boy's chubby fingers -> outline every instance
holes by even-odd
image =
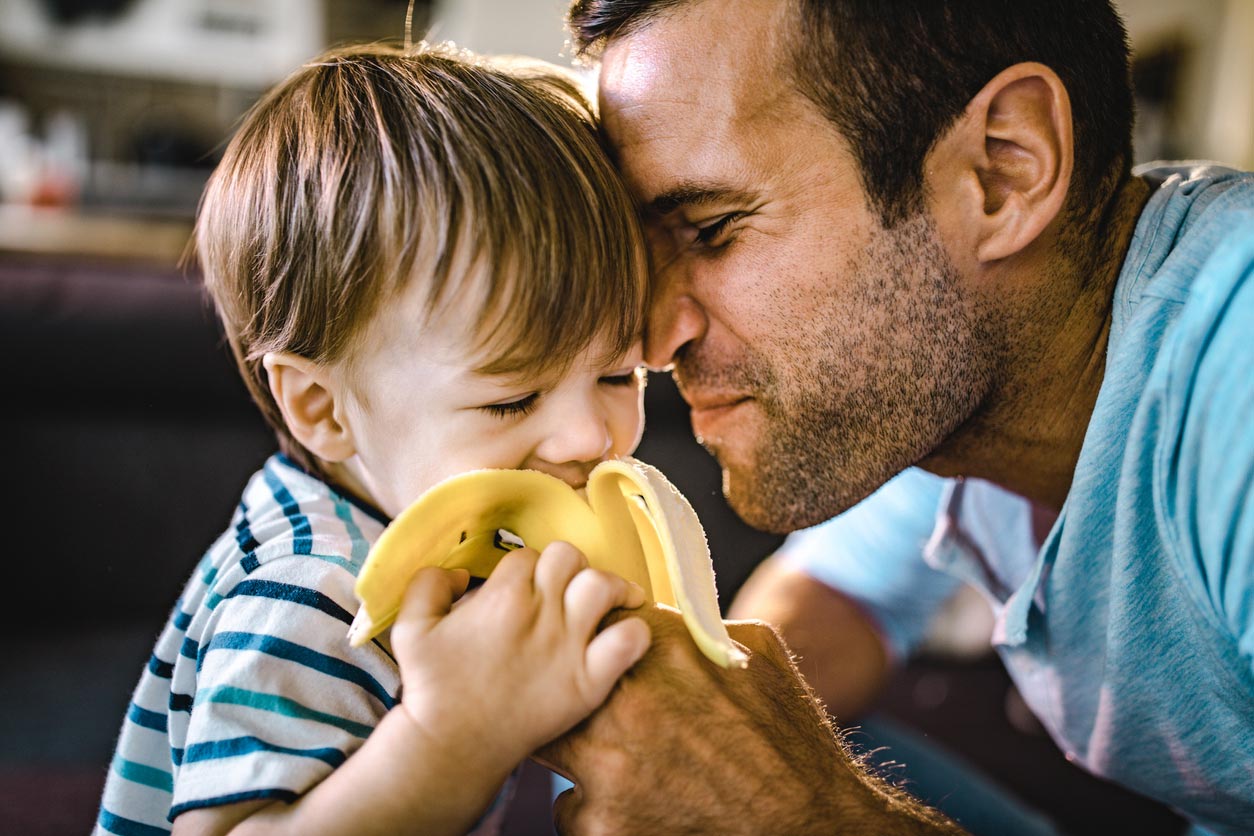
[[[640,617],[630,617],[621,620],[606,628],[590,642],[585,652],[585,663],[586,679],[590,692],[586,696],[594,708],[602,703],[620,677],[646,653],[652,641],[650,626]]]
[[[535,567],[535,585],[545,600],[554,602],[559,606],[563,603],[565,591],[572,580],[588,566],[587,558],[576,547],[564,541],[554,541],[541,552]]]
[[[423,567],[417,571],[407,588],[398,613],[397,626],[403,630],[408,626],[425,633],[437,622],[448,614],[454,602],[464,594],[470,579],[469,571],[462,569],[445,569],[434,567]]]
[[[593,569],[584,569],[571,579],[565,590],[564,599],[567,629],[581,640],[585,640],[592,635],[602,618],[611,610],[618,607],[633,609],[645,603],[645,595],[640,586],[611,573]]]
[[[523,547],[509,552],[503,556],[486,581],[483,588],[506,588],[512,585],[524,585],[529,590],[532,586],[539,554],[535,549]]]

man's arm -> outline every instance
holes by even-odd
[[[777,553],[768,558],[741,587],[728,612],[732,618],[762,620],[776,627],[797,657],[797,665],[832,715],[843,724],[854,720],[872,705],[885,683],[893,665],[906,657],[925,636],[933,617],[958,588],[961,582],[926,565],[923,550],[933,531],[947,481],[913,467],[899,474],[862,502],[832,520],[790,535]]]
[[[560,832],[569,834],[700,833],[739,834],[954,834],[964,832],[937,812],[866,772],[849,752],[793,662],[789,651],[774,629],[757,622],[730,623],[728,632],[752,654],[747,670],[723,670],[702,657],[675,610],[656,608],[631,613],[646,618],[654,638],[647,656],[623,678],[603,708],[569,734],[539,752],[537,759],[575,782],[575,788],[560,796],[554,811]]]

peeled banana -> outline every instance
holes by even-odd
[[[747,666],[747,657],[728,635],[720,614],[712,564],[703,528],[689,502],[657,469],[632,457],[601,462],[589,473],[585,497],[557,477],[533,470],[480,469],[453,476],[431,487],[389,524],[368,555],[354,587],[361,606],[348,634],[352,646],[364,644],[393,623],[409,580],[423,565],[467,569],[473,576],[487,577],[508,549],[520,542],[539,551],[555,540],[566,540],[583,552],[592,567],[611,572],[640,585],[651,601],[677,608],[698,647],[710,660],[725,668]]]

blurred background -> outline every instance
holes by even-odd
[[[89,831],[116,733],[140,667],[190,568],[228,519],[244,480],[274,447],[238,380],[194,279],[179,264],[201,189],[241,114],[264,90],[330,44],[404,37],[407,0],[0,0],[0,370],[7,394],[0,430],[12,450],[3,506],[9,511],[10,604],[0,611],[0,833],[69,834]],[[1016,797],[1046,812],[1064,833],[1180,834],[1183,822],[1157,805],[1091,778],[1065,762],[1027,711],[987,645],[988,619],[978,596],[960,595],[935,626],[933,638],[892,684],[882,712],[935,742],[955,748],[976,770],[997,775]],[[1167,158],[1207,159],[1254,169],[1254,0],[1121,0],[1134,48],[1137,97],[1136,162]],[[780,540],[745,527],[723,504],[716,465],[692,440],[683,405],[667,377],[653,376],[646,396],[649,422],[639,456],[663,468],[690,498],[707,526],[724,604]],[[522,53],[568,65],[563,0],[430,0],[413,4],[413,39],[449,40],[482,52]],[[508,832],[549,834],[547,777],[532,772]]]
[[[123,249],[126,236],[92,234],[90,225],[73,226],[68,218],[29,213],[30,207],[65,207],[86,218],[139,218],[183,222],[192,214],[201,186],[239,115],[266,88],[327,45],[355,40],[402,37],[407,3],[402,0],[0,0],[0,195],[5,211],[1,244],[8,248],[63,247]],[[1168,157],[1208,158],[1246,167],[1254,166],[1254,63],[1254,4],[1247,0],[1122,0],[1119,4],[1134,40],[1139,112],[1136,146],[1138,160]],[[417,0],[413,31],[487,52],[519,52],[568,64],[560,0]],[[155,245],[177,248],[180,227],[162,225],[157,240],[145,234],[147,256]],[[74,243],[61,243],[53,227],[59,226]]]

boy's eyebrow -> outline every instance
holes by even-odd
[[[498,359],[469,369],[470,376],[502,386],[513,388],[533,388],[542,389],[551,384],[553,377],[561,375],[550,372],[524,368],[516,368],[508,364],[502,364]]]
[[[753,195],[742,189],[718,184],[698,181],[684,181],[671,188],[649,201],[644,211],[649,217],[663,218],[681,208],[721,203],[750,203],[755,199]]]
[[[531,366],[516,367],[510,364],[497,361],[490,361],[482,365],[472,367],[467,370],[470,377],[485,380],[504,387],[527,388],[542,390],[549,388],[572,370],[568,366],[554,365],[538,368]]]

